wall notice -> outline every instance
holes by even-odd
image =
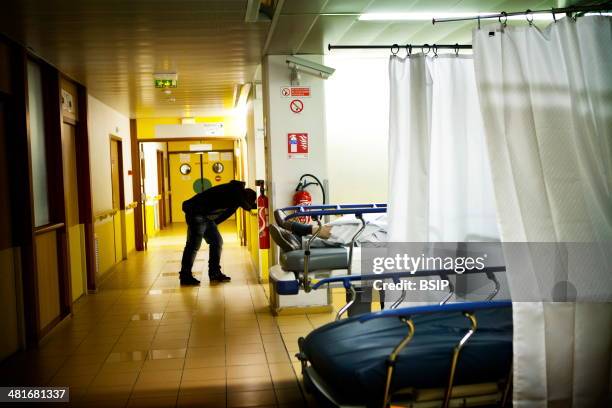
[[[282,97],[289,98],[289,97],[294,98],[309,98],[311,95],[311,88],[308,86],[283,86],[280,91]]]
[[[308,133],[289,133],[287,138],[288,152],[288,157],[291,159],[304,159],[308,158],[309,150],[309,140]]]

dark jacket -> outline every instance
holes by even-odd
[[[204,191],[183,202],[182,208],[187,216],[201,215],[218,224],[230,217],[239,207],[248,210],[252,209],[253,203],[247,202],[245,195],[245,183],[237,180],[233,180],[228,183],[215,186]]]

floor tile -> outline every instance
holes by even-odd
[[[227,407],[254,407],[273,404],[276,404],[276,399],[274,391],[270,390],[259,390],[257,391],[251,391],[235,392],[228,394],[227,401]]]
[[[206,278],[206,250],[200,251],[194,269],[195,276],[204,277],[201,287],[181,288],[176,277],[184,244],[184,226],[172,227],[150,239],[148,251],[132,254],[109,273],[96,294],[82,297],[74,306],[74,315],[67,324],[50,335],[49,340],[37,351],[23,353],[13,366],[5,364],[0,371],[0,378],[7,383],[70,385],[74,397],[71,406],[84,407],[252,407],[300,407],[306,404],[298,384],[300,366],[293,355],[297,349],[297,339],[311,330],[332,320],[332,314],[273,317],[268,310],[269,287],[257,283],[250,264],[250,254],[239,243],[234,233],[227,233],[222,224],[222,232],[226,238],[222,269],[233,278],[230,284],[211,285]]]

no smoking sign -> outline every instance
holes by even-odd
[[[303,111],[304,107],[304,105],[302,101],[297,99],[296,100],[292,100],[289,105],[290,108],[293,113],[299,113]]]

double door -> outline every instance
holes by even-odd
[[[182,202],[211,187],[229,182],[235,177],[234,168],[234,158],[233,151],[209,151],[207,152],[173,152],[169,153],[169,159],[170,177],[169,177],[171,196],[171,209],[173,222],[186,222],[182,210]]]

